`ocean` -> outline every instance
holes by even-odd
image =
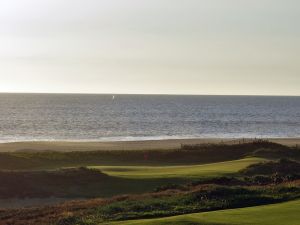
[[[300,137],[300,97],[274,97],[252,96],[179,96],[157,95],[91,95],[69,94],[0,94],[0,142],[33,141],[41,140],[46,141],[107,141],[130,140],[147,140],[185,138],[233,138]]]

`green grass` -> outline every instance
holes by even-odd
[[[91,200],[54,207],[26,210],[0,211],[1,223],[4,219],[11,224],[50,224],[69,225],[122,224],[126,225],[137,224],[208,225],[296,225],[300,219],[300,200],[283,204],[264,206],[258,206],[278,202],[288,201],[300,198],[300,188],[297,182],[299,174],[293,174],[299,166],[290,167],[291,162],[285,160],[283,166],[279,168],[273,163],[254,166],[255,170],[250,177],[246,176],[241,171],[250,165],[283,157],[295,160],[300,159],[300,149],[280,145],[268,142],[258,141],[257,142],[232,145],[206,145],[184,146],[180,149],[166,150],[95,151],[87,152],[59,152],[47,151],[43,152],[27,151],[0,153],[0,177],[1,183],[0,198],[36,198],[45,197],[80,198],[113,197],[105,200]],[[263,173],[262,168],[271,168],[271,173]],[[278,171],[282,171],[286,177],[279,177]],[[281,183],[290,179],[296,183]],[[241,207],[257,206],[250,209]],[[256,176],[261,172],[264,176]],[[262,183],[266,186],[256,186]]]
[[[300,200],[284,203],[262,206],[252,207],[239,209],[225,210],[203,213],[189,214],[185,215],[166,218],[158,219],[144,220],[126,221],[114,223],[106,223],[104,224],[119,225],[186,225],[296,225],[300,223]]]
[[[242,169],[243,169],[252,164],[264,161],[264,159],[258,158],[246,158],[244,159],[215,163],[199,165],[185,166],[165,166],[161,167],[145,166],[93,166],[89,168],[98,169],[107,174],[116,177],[141,179],[152,178],[194,178],[207,177],[220,176],[235,173]]]
[[[247,157],[269,158],[273,159],[286,158],[296,160],[300,159],[300,149],[289,147],[264,141],[256,141],[251,143],[228,145],[223,144],[217,145],[206,145],[184,146],[180,149],[164,150],[116,150],[72,152],[39,151],[33,151],[27,150],[16,152],[4,152],[0,153],[0,170],[41,170],[58,169],[62,167],[82,167],[95,165],[108,166],[183,166],[196,165],[221,162],[241,159]]]
[[[96,197],[111,197],[115,195],[130,194],[137,194],[154,191],[159,187],[171,184],[182,184],[202,178],[217,177],[227,174],[233,174],[245,168],[251,164],[263,161],[263,159],[257,158],[246,158],[239,160],[191,166],[162,166],[158,167],[152,166],[91,166],[92,170],[77,170],[74,168],[69,171],[58,170],[44,171],[0,171],[0,177],[3,182],[2,189],[0,193],[0,197],[38,197],[43,196],[68,197],[85,197],[89,198]],[[95,168],[100,170],[94,170]]]

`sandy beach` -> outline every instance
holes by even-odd
[[[199,144],[214,143],[212,144],[224,143],[228,144],[237,143],[244,141],[251,141],[251,139],[231,139],[209,138],[205,138],[201,139],[173,139],[157,140],[135,141],[123,141],[101,142],[61,142],[57,141],[33,142],[23,142],[1,143],[0,146],[0,152],[27,151],[87,151],[110,150],[143,150],[166,149],[174,149],[178,148],[183,144]],[[266,140],[290,146],[300,145],[300,138],[271,138]]]

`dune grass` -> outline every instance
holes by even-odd
[[[106,223],[104,224],[117,225],[184,225],[294,225],[299,224],[300,218],[300,200],[283,203],[270,205],[253,207],[239,209],[225,210],[203,213],[189,214],[185,215],[166,218],[156,219],[125,221],[113,223]]]
[[[58,169],[64,167],[83,167],[96,165],[101,166],[178,166],[183,166],[196,165],[221,162],[241,159],[247,157],[256,157],[272,159],[289,158],[289,159],[300,160],[300,150],[297,148],[285,146],[265,141],[254,141],[254,142],[229,145],[228,144],[184,145],[177,149],[163,150],[115,150],[91,151],[57,152],[49,150],[40,151],[28,150],[13,152],[4,152],[0,153],[0,170],[41,170]]]
[[[242,169],[243,169],[252,164],[264,161],[264,159],[251,157],[252,158],[247,158],[238,160],[207,164],[199,165],[177,166],[165,166],[161,167],[145,166],[93,166],[88,168],[98,169],[107,174],[116,177],[140,179],[153,178],[189,178],[187,179],[196,178],[207,177],[220,176],[235,173]]]

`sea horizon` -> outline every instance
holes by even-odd
[[[137,95],[144,96],[215,96],[220,97],[224,96],[241,97],[300,97],[300,95],[286,95],[266,94],[190,94],[178,93],[180,94],[174,93],[112,93],[104,93],[98,92],[100,93],[96,93],[90,92],[92,93],[86,92],[0,92],[0,96],[2,94],[14,95],[15,94],[36,95],[111,95],[118,95],[139,96]]]
[[[150,95],[128,94],[124,95],[116,94],[45,94],[33,93],[29,94],[11,93],[0,93],[0,142],[53,141],[89,142],[134,141],[150,140],[218,138],[300,138],[300,97],[294,96],[231,96],[225,95],[221,96],[213,95]]]

